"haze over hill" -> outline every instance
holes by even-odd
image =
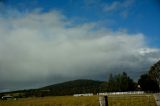
[[[7,91],[20,89],[37,88],[55,83],[78,79],[85,79],[106,80],[110,73],[116,73],[127,72],[132,78],[136,80],[140,74],[148,71],[150,66],[160,58],[160,34],[159,30],[160,26],[160,20],[159,7],[154,1],[138,0],[96,0],[52,0],[36,0],[32,1],[28,0],[1,0],[0,3],[0,91]]]
[[[126,73],[123,73],[123,74],[116,76],[112,76],[112,80],[111,78],[110,81],[106,82],[107,81],[97,81],[93,80],[83,79],[68,81],[61,83],[59,83],[43,87],[42,88],[32,89],[19,90],[10,92],[6,92],[0,93],[0,97],[4,95],[11,95],[17,98],[34,97],[54,96],[74,95],[75,94],[86,94],[90,93],[95,94],[104,92],[108,92],[125,91],[132,91],[136,90],[136,83],[135,83],[128,77]],[[117,79],[121,80],[121,82],[120,83]]]
[[[20,90],[9,92],[0,93],[0,98],[3,95],[11,95],[17,97],[17,98],[22,97],[30,97],[35,96],[39,97],[48,96],[58,96],[71,95],[76,94],[91,93],[95,93],[95,94],[99,92],[100,92],[100,88],[103,89],[103,86],[102,85],[106,82],[102,81],[99,81],[83,79],[78,79],[80,80],[65,81],[67,82],[59,83],[47,86],[41,88],[24,90]]]

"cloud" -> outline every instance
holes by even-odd
[[[133,4],[134,2],[134,0],[126,0],[122,1],[121,2],[119,1],[115,1],[110,4],[107,4],[104,8],[105,11],[113,11],[125,8],[127,8]]]
[[[125,17],[123,18],[127,18],[129,14],[129,12],[131,8],[135,1],[136,0],[124,0],[122,1],[114,1],[109,4],[108,2],[106,5],[105,5],[103,10],[106,12],[115,12],[116,11],[117,12],[118,11],[120,16]]]
[[[150,54],[156,54],[160,53],[159,51],[153,50],[147,46],[145,40],[145,36],[140,33],[134,34],[130,34],[126,32],[120,31],[110,31],[103,27],[95,29],[96,23],[73,24],[72,20],[67,18],[61,13],[57,11],[51,11],[46,13],[36,12],[27,13],[22,16],[14,17],[1,17],[0,20],[0,81],[1,89],[18,89],[36,87],[43,86],[45,85],[68,80],[82,78],[101,79],[105,79],[109,73],[118,73],[124,71],[128,73],[132,76],[139,77],[137,74],[148,70],[148,67],[156,61],[160,57]],[[146,52],[142,52],[143,48],[145,48]],[[148,52],[149,49],[153,52]]]

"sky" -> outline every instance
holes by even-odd
[[[106,80],[111,73],[116,74],[123,72],[126,72],[129,76],[135,80],[137,80],[141,74],[146,73],[152,65],[160,59],[160,16],[159,12],[160,10],[160,0],[0,0],[0,92],[22,89],[26,89],[42,87],[48,85],[70,80],[81,79]]]

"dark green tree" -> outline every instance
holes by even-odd
[[[146,74],[142,74],[144,75],[141,75],[139,80],[138,81],[139,86],[140,85],[142,90],[144,91],[151,92],[158,92],[159,90],[159,86],[157,81],[152,79],[150,75]]]
[[[124,73],[113,76],[112,73],[109,78],[107,87],[108,91],[112,91],[110,92],[115,91],[131,91],[135,90],[135,84],[131,78],[126,74],[128,73],[122,72]]]
[[[152,66],[151,67],[149,71],[149,75],[150,75],[152,79],[157,81],[160,86],[160,61],[159,61]]]

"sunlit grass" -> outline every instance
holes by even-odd
[[[33,98],[29,98],[14,100],[3,100],[5,101],[0,100],[0,106],[99,106],[99,97],[97,96],[83,97],[85,96],[80,97],[66,96],[55,96],[51,97]],[[140,96],[134,95],[118,95],[114,96],[108,96],[108,98],[109,106],[156,106],[156,104],[153,96],[139,95]]]
[[[17,100],[1,101],[0,102],[0,106],[99,106],[98,97],[98,96],[85,97],[81,97],[65,96],[59,96],[55,97],[51,97],[35,98],[30,98]]]
[[[156,103],[154,97],[151,95],[117,95],[115,96],[109,96],[108,98],[108,102],[109,106],[156,106]]]

